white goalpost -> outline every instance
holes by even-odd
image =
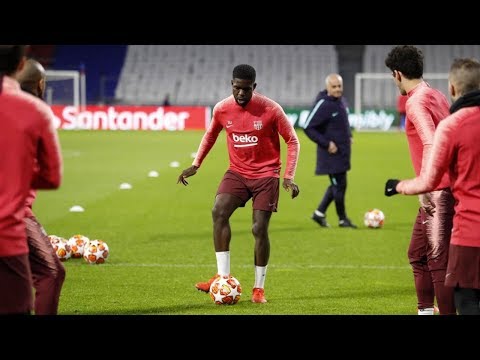
[[[85,83],[86,85],[85,74],[79,71],[71,70],[46,70],[46,89],[45,100],[50,105],[69,105],[77,107],[85,107],[86,103],[86,90]]]
[[[391,110],[396,111],[396,102],[399,92],[395,84],[391,73],[357,73],[355,76],[355,91],[354,108],[355,114],[360,114],[366,111],[372,110],[376,111],[387,110]],[[423,77],[431,86],[436,88],[443,92],[448,97],[448,73],[425,73]]]

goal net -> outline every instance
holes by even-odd
[[[83,89],[81,89],[82,77],[80,71],[52,70],[46,70],[46,83],[45,100],[50,105],[54,105],[75,106],[77,107],[85,105],[85,101],[82,95]]]
[[[392,77],[392,73],[357,73],[355,76],[355,94],[354,109],[356,114],[360,114],[369,111],[387,111],[396,112],[396,102],[399,95],[399,91]],[[448,74],[444,73],[425,73],[423,77],[432,87],[436,88],[445,94],[449,99],[448,92]]]

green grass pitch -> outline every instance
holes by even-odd
[[[196,290],[193,284],[211,277],[217,271],[212,236],[211,210],[217,186],[228,165],[225,136],[223,132],[196,176],[189,178],[190,185],[186,187],[176,183],[180,171],[189,166],[204,132],[107,132],[61,131],[60,137],[64,158],[64,179],[60,190],[39,192],[34,211],[48,233],[68,238],[76,233],[105,240],[110,248],[110,256],[104,265],[89,265],[82,259],[70,259],[64,263],[67,273],[60,300],[59,315],[120,315],[129,314],[188,315],[323,315],[416,314],[416,299],[412,274],[406,254],[411,230],[418,206],[417,198],[402,196],[387,198],[383,195],[384,182],[389,178],[404,178],[413,176],[405,134],[397,132],[381,133],[355,132],[351,170],[348,174],[346,203],[348,216],[360,227],[356,230],[339,228],[333,203],[327,214],[331,229],[321,228],[310,219],[328,183],[327,176],[314,176],[315,145],[298,129],[301,146],[296,181],[300,188],[300,196],[292,201],[289,193],[281,189],[279,212],[273,215],[270,225],[271,253],[265,288],[268,304],[252,304],[250,300],[254,279],[253,256],[253,238],[251,234],[251,201],[232,216],[231,271],[244,287],[240,302],[232,306],[215,306],[209,296]],[[374,207],[381,209],[387,218],[383,229],[368,229],[363,224],[363,213]],[[73,205],[84,206],[84,213],[68,212]],[[124,182],[132,184],[132,190],[120,190],[119,185]],[[159,171],[159,177],[151,178],[146,175],[152,170]],[[177,160],[181,165],[175,169],[168,165]],[[282,160],[285,164],[286,150],[283,144]]]

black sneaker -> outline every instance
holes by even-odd
[[[347,228],[349,228],[347,227],[356,229],[358,227],[352,223],[347,217],[346,219],[342,220],[339,221],[339,227]]]
[[[311,218],[316,222],[322,227],[330,227],[329,223],[326,221],[326,217],[324,216],[319,216],[316,214],[314,212]]]

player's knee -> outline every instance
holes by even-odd
[[[217,206],[215,205],[212,209],[212,217],[214,221],[224,220],[228,220],[228,216],[227,213],[223,207]]]
[[[255,238],[266,238],[267,236],[267,228],[264,226],[258,223],[254,223],[252,226],[252,233]]]
[[[412,249],[408,249],[407,254],[408,259],[410,264],[417,263],[426,263],[426,259],[425,256],[420,253],[416,250]]]
[[[435,283],[445,282],[446,270],[447,269],[437,269],[431,271],[432,282]]]
[[[413,270],[421,270],[423,271],[427,266],[425,262],[421,259],[417,257],[414,257],[410,258],[409,256],[409,262]]]
[[[52,272],[52,276],[54,279],[58,284],[62,284],[64,281],[66,276],[66,272],[64,267],[62,264],[61,266],[57,266]]]

